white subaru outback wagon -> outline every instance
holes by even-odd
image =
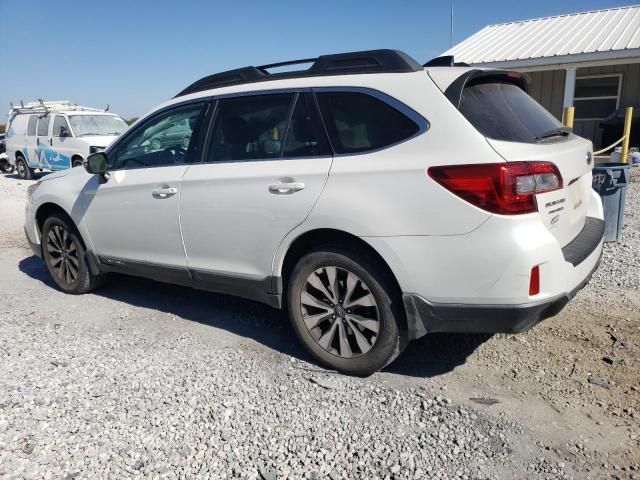
[[[409,341],[430,332],[520,332],[559,312],[597,268],[602,251],[603,215],[600,199],[591,189],[592,143],[571,133],[527,94],[527,78],[516,72],[457,67],[450,58],[439,58],[422,66],[405,54],[390,49],[321,56],[316,59],[236,69],[202,78],[145,116],[109,147],[85,160],[85,168],[55,172],[29,188],[25,232],[36,255],[42,256],[55,283],[66,293],[81,294],[98,287],[108,272],[118,272],[247,298],[288,310],[296,335],[318,362],[346,373],[366,376],[392,362]],[[309,69],[275,73],[269,71],[304,61]],[[150,138],[175,138],[156,147]]]

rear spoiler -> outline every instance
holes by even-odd
[[[466,72],[451,83],[444,92],[445,95],[457,109],[459,108],[462,95],[464,88],[473,84],[496,82],[509,83],[519,87],[528,94],[529,93],[530,81],[529,77],[519,72],[500,70],[479,70],[475,69]]]

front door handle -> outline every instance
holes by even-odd
[[[162,188],[154,190],[152,193],[153,197],[156,198],[161,199],[165,199],[170,197],[174,195],[178,192],[178,189],[174,187],[165,187],[167,188]]]
[[[305,184],[301,182],[292,182],[288,183],[278,183],[269,185],[269,192],[276,194],[291,194],[301,190],[305,188]]]

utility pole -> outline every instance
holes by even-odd
[[[451,4],[450,7],[450,49],[453,45],[453,4]]]

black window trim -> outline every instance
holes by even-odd
[[[342,86],[338,87],[313,87],[312,89],[317,109],[321,119],[335,157],[366,155],[379,152],[396,146],[409,141],[421,135],[429,130],[430,126],[430,122],[423,116],[404,103],[392,96],[381,91],[367,87],[357,87]],[[415,123],[418,129],[414,134],[398,141],[382,147],[355,152],[341,153],[337,153],[331,141],[324,119],[321,114],[316,94],[325,92],[348,92],[361,93],[370,96],[379,100],[398,111]]]
[[[207,103],[205,112],[201,118],[199,128],[200,155],[184,165],[241,163],[271,161],[289,161],[363,155],[379,152],[409,141],[428,131],[431,123],[423,116],[404,103],[392,96],[381,91],[368,87],[346,86],[328,86],[326,87],[293,87],[246,91],[204,96],[173,103],[155,111],[146,118],[141,119],[135,129],[126,132],[105,150],[110,168],[112,164],[110,155],[118,149],[121,143],[137,131],[142,124],[169,110],[196,103]],[[307,94],[312,96],[315,107],[312,113],[314,120],[320,126],[332,153],[326,155],[293,157],[263,158],[239,160],[207,161],[210,140],[218,111],[218,100],[241,97],[280,94],[297,93],[296,99],[302,94]],[[416,133],[397,142],[378,148],[359,152],[347,153],[336,153],[329,136],[321,114],[315,94],[322,92],[351,92],[367,94],[387,104],[406,116],[418,126]],[[289,123],[293,111],[289,112]],[[292,102],[292,108],[295,108],[295,102]],[[156,168],[154,167],[139,167],[143,168]],[[287,122],[287,135],[289,125]]]
[[[120,146],[135,133],[140,131],[141,127],[148,122],[169,111],[193,104],[202,104],[205,110],[201,115],[197,126],[198,132],[196,139],[199,144],[202,140],[202,130],[206,125],[206,120],[212,104],[211,97],[201,97],[171,104],[155,111],[139,121],[134,129],[128,130],[123,134],[104,151],[107,157],[108,171],[133,170],[167,167],[172,165],[154,166],[142,166],[138,167],[113,169],[114,160],[117,159],[111,155],[117,155]],[[192,160],[184,163],[183,165],[187,166],[198,163],[202,160],[202,148],[200,148],[200,155]]]

